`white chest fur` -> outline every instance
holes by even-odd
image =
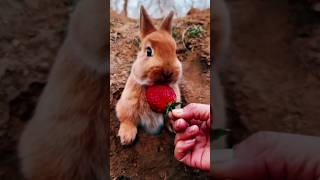
[[[163,127],[165,123],[164,121],[164,117],[162,113],[157,113],[151,110],[151,109],[149,106],[145,107],[148,108],[141,114],[140,115],[140,124],[145,130],[147,132],[151,134],[159,134]],[[181,100],[180,90],[178,86],[178,81],[177,83],[171,84],[170,85],[174,90],[176,94],[176,102],[180,102]],[[178,108],[180,107],[179,105]]]
[[[159,134],[164,124],[164,119],[162,114],[161,113],[157,113],[153,111],[150,109],[149,111],[145,111],[144,113],[140,115],[140,124],[145,130],[147,132],[151,134]]]

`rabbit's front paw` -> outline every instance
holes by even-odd
[[[135,140],[137,132],[137,127],[134,125],[130,123],[126,123],[124,122],[120,124],[120,128],[118,132],[118,136],[120,137],[121,143],[123,145],[128,145],[130,144]]]

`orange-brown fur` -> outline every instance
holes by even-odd
[[[159,29],[156,29],[153,25],[149,17],[143,7],[141,9],[140,23],[141,45],[141,50],[138,54],[137,58],[132,67],[132,70],[120,99],[116,106],[116,110],[120,123],[120,128],[118,134],[123,145],[132,143],[136,136],[138,123],[144,125],[146,130],[152,133],[154,133],[160,129],[163,124],[163,117],[161,113],[152,112],[145,98],[145,86],[160,83],[167,81],[175,91],[177,96],[177,101],[180,101],[180,91],[178,85],[182,73],[181,70],[181,64],[176,55],[176,44],[171,34],[171,26],[173,15],[171,12],[163,21]],[[152,57],[147,57],[146,52],[146,47],[152,47],[154,53]],[[170,74],[170,78],[162,75],[164,74]]]
[[[35,180],[100,180],[107,179],[107,154],[106,127],[107,121],[105,112],[106,82],[106,55],[101,51],[106,48],[106,43],[105,39],[106,35],[105,23],[106,5],[103,1],[95,0],[81,0],[78,5],[77,8],[71,18],[68,35],[58,54],[54,65],[49,76],[48,82],[37,106],[34,116],[27,125],[21,137],[19,145],[19,156],[21,160],[21,165],[22,171],[26,179]]]

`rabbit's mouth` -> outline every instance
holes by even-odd
[[[173,79],[175,78],[169,77],[157,77],[159,78],[151,79],[148,78],[141,81],[140,82],[141,85],[146,85],[148,86],[158,84],[171,84],[176,82],[177,81]]]
[[[153,81],[153,84],[169,84],[173,82],[174,81],[170,78],[165,78],[167,79],[163,78],[159,78],[161,79],[157,79]]]
[[[175,71],[175,69],[171,70],[173,69],[157,68],[155,68],[151,70],[146,74],[146,78],[149,79],[152,84],[169,84],[177,82],[179,75],[179,71]]]
[[[176,79],[174,73],[169,71],[162,71],[152,80],[153,84],[168,84],[176,82]]]
[[[134,79],[140,84],[142,85],[146,85],[163,84],[173,84],[177,82],[180,76],[181,75],[177,72],[166,70],[162,70],[164,69],[158,70],[159,69],[151,71],[141,76],[143,77],[138,78],[138,77],[134,72],[133,75]]]

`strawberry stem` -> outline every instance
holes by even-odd
[[[166,109],[163,115],[164,116],[164,120],[167,120],[168,118],[168,116],[169,112],[170,112],[177,107],[177,106],[183,104],[180,102],[173,102],[175,103],[171,103],[167,104]]]

